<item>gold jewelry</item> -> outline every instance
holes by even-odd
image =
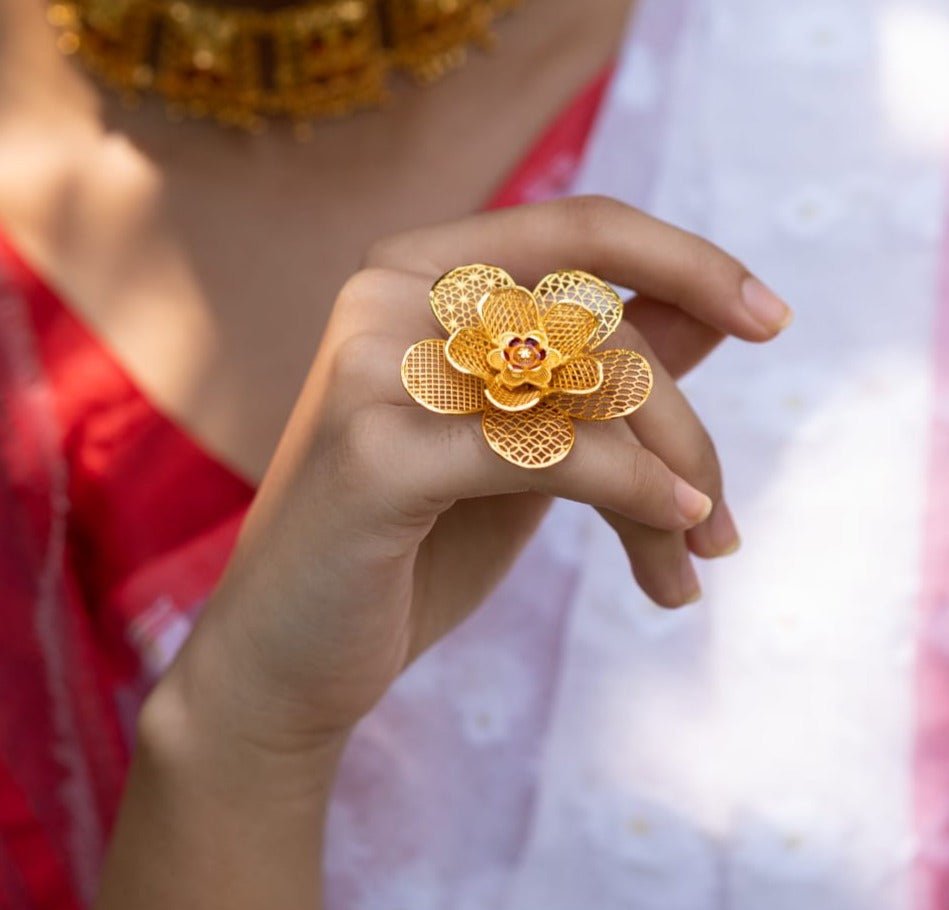
[[[619,325],[623,312],[623,301],[608,284],[583,271],[559,271],[545,277],[533,291],[518,286],[504,270],[487,264],[456,268],[434,283],[430,296],[431,307],[450,338],[421,340],[407,349],[401,365],[402,384],[413,399],[431,411],[443,414],[482,414],[482,429],[489,446],[504,459],[525,468],[543,468],[564,460],[574,444],[574,419],[601,421],[627,416],[643,405],[652,390],[653,376],[649,364],[640,354],[623,349],[597,350]]]
[[[47,19],[61,30],[57,45],[64,54],[77,56],[97,75],[131,99],[148,90],[164,97],[173,116],[207,116],[252,130],[262,127],[266,117],[286,117],[298,124],[381,104],[387,97],[387,78],[393,69],[407,72],[420,82],[430,82],[463,63],[469,44],[489,45],[494,16],[518,4],[519,0],[306,0],[270,10],[218,6],[198,0],[51,0]]]

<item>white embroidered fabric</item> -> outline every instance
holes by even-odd
[[[949,140],[949,1],[935,0],[645,0],[630,29],[622,61],[575,190],[610,193],[711,238],[736,254],[796,307],[797,323],[767,348],[730,342],[685,384],[717,442],[746,545],[737,557],[703,566],[704,603],[674,614],[657,610],[634,588],[622,550],[594,512],[559,502],[497,596],[461,630],[421,659],[359,730],[346,757],[329,827],[330,906],[363,910],[761,910],[902,910],[911,906],[913,663],[928,430],[933,408],[931,336]],[[505,596],[525,571],[541,586],[534,606]]]

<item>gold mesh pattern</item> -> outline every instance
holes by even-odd
[[[493,450],[507,460],[524,468],[541,468],[550,466],[563,460],[571,450],[575,437],[572,421],[564,414],[543,402],[527,411],[508,412],[490,408],[486,409],[482,418],[482,427],[486,440]]]
[[[484,381],[478,377],[458,372],[448,361],[445,355],[445,342],[439,339],[429,339],[418,342],[408,349],[402,361],[402,377],[404,387],[417,402],[430,410],[444,414],[468,414],[480,412],[484,407]]]
[[[614,349],[593,354],[603,367],[603,382],[598,390],[589,395],[554,393],[546,400],[564,414],[577,419],[596,421],[608,420],[629,415],[639,408],[647,399],[652,389],[653,375],[648,362],[638,353],[620,349]]]
[[[482,431],[491,448],[503,458],[525,468],[539,468],[558,463],[569,453],[575,439],[573,419],[600,421],[629,415],[643,404],[651,392],[653,377],[649,364],[639,353],[623,350],[593,351],[615,328],[622,315],[622,302],[609,286],[584,272],[559,272],[545,278],[534,293],[520,287],[502,270],[488,265],[473,265],[450,271],[434,285],[430,298],[434,314],[452,334],[446,343],[438,339],[422,340],[408,349],[402,363],[402,383],[416,402],[437,413],[462,414],[482,412]]]
[[[507,411],[522,411],[534,406],[542,397],[541,392],[538,388],[526,385],[513,389],[506,386],[499,375],[493,378],[486,387],[485,394],[489,401],[500,409]]]
[[[481,327],[481,320],[478,311],[478,304],[485,294],[496,289],[515,286],[514,280],[503,270],[495,266],[477,264],[453,269],[437,280],[430,293],[430,302],[433,312],[440,323],[450,334],[464,327]]]
[[[488,337],[497,341],[503,335],[508,333],[523,336],[540,329],[541,321],[536,302],[530,291],[520,287],[500,289],[488,295],[479,305],[481,320],[484,332]]]
[[[460,371],[489,379],[493,372],[488,363],[487,355],[494,348],[481,328],[461,328],[450,338],[446,346],[446,356],[450,363]]]
[[[583,351],[600,322],[595,314],[585,308],[569,303],[556,303],[543,314],[543,321],[550,347],[556,350],[567,358]]]
[[[581,271],[557,271],[545,277],[533,291],[544,316],[558,301],[579,304],[594,314],[599,322],[596,331],[590,342],[590,348],[595,349],[613,333],[621,320],[623,312],[623,301],[609,285],[592,275]]]
[[[584,395],[594,392],[601,387],[604,377],[604,371],[601,363],[594,355],[581,355],[570,360],[558,369],[554,371],[550,385],[551,390],[560,390],[567,394]]]

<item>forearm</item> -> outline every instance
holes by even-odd
[[[226,726],[188,701],[178,679],[168,679],[156,691],[144,707],[139,726],[139,742],[101,884],[96,910],[206,910],[212,908],[259,910],[275,907],[311,910],[322,906],[321,883],[322,832],[328,800],[341,745],[300,752],[275,753],[227,733]]]

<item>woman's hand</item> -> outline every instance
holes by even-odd
[[[446,226],[410,232],[379,244],[339,294],[323,343],[220,585],[173,673],[190,672],[204,660],[212,660],[235,694],[226,711],[246,712],[245,733],[261,743],[283,747],[342,737],[377,701],[408,662],[480,605],[531,535],[553,496],[594,504],[617,531],[645,593],[666,606],[682,605],[699,594],[688,551],[711,557],[735,548],[738,537],[722,499],[721,475],[712,442],[672,378],[700,359],[727,333],[755,342],[770,339],[789,321],[789,310],[729,256],[708,243],[607,198],[580,198],[480,215]],[[533,472],[511,465],[492,453],[481,436],[478,417],[433,415],[410,400],[400,382],[400,361],[408,344],[439,333],[426,299],[433,280],[453,266],[476,261],[498,264],[527,286],[555,268],[580,268],[639,292],[613,342],[643,353],[654,364],[655,386],[648,404],[627,419],[602,424],[578,423],[575,448],[563,463]]]
[[[618,532],[639,582],[650,596],[669,607],[686,603],[699,593],[688,552],[710,557],[732,550],[738,538],[722,498],[718,461],[707,434],[673,380],[709,352],[726,333],[756,342],[772,338],[789,320],[790,312],[738,263],[712,245],[608,199],[583,198],[488,214],[394,238],[377,246],[339,295],[317,358],[242,531],[234,554],[196,629],[141,713],[140,741],[96,908],[228,907],[232,910],[319,906],[318,859],[322,826],[338,756],[348,734],[411,659],[470,613],[504,574],[556,495],[595,505]],[[434,279],[454,266],[479,261],[500,265],[527,286],[555,268],[580,268],[638,292],[613,340],[647,356],[656,377],[649,403],[628,418],[601,423],[577,422],[574,450],[558,465],[538,470],[521,469],[495,456],[482,437],[478,417],[438,416],[416,405],[402,388],[399,364],[408,345],[437,333],[427,294]]]

